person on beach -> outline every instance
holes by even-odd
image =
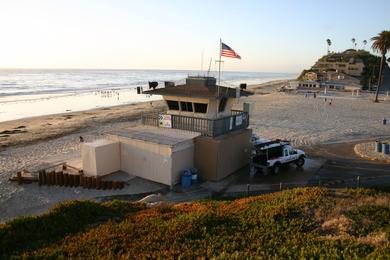
[[[84,138],[81,136],[79,136],[79,139],[80,143],[84,142]]]

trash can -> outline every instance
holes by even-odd
[[[192,183],[196,183],[198,180],[198,170],[196,168],[192,168],[191,170],[192,176],[191,181]]]
[[[377,140],[376,142],[375,140],[375,151],[379,153],[383,152],[382,151],[382,143],[381,142]]]
[[[191,184],[192,174],[190,170],[185,170],[182,175],[181,178],[182,187],[186,189],[187,188],[191,186]]]
[[[382,153],[387,155],[390,154],[390,147],[389,143],[382,143]]]

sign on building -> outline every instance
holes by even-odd
[[[170,115],[163,114],[159,114],[159,127],[168,128],[172,128],[172,116]]]
[[[236,123],[235,121],[236,125],[237,126],[238,126],[242,124],[243,119],[242,115],[237,115],[236,118]]]

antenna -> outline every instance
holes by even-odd
[[[208,77],[210,72],[212,60],[212,58],[210,58],[209,67],[207,73],[207,77]]]
[[[201,75],[203,71],[203,67],[204,53],[204,49],[202,49],[201,54],[201,69],[200,73]]]

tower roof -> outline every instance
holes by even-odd
[[[218,87],[219,89],[219,97],[225,97],[236,98],[236,89],[227,87],[221,86],[216,85],[216,79],[213,77],[194,77],[192,76],[187,78],[185,84],[168,87],[162,88],[157,88],[153,90],[144,91],[145,94],[169,96],[175,96],[196,97],[207,98],[218,97]],[[253,93],[245,90],[240,89],[240,96],[246,96],[253,95]]]

